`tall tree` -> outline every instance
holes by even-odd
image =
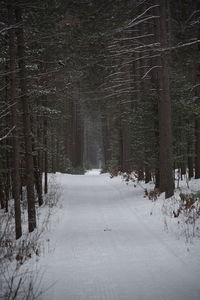
[[[31,123],[29,102],[28,98],[27,83],[26,67],[25,62],[25,46],[23,25],[22,10],[21,6],[16,6],[15,12],[16,16],[16,22],[21,25],[17,29],[17,43],[18,55],[19,73],[21,94],[20,97],[22,106],[23,114],[24,144],[25,142],[25,153],[26,175],[27,198],[28,206],[28,222],[29,232],[32,232],[36,227],[36,217],[35,206],[34,183],[34,169],[32,147],[32,140]]]
[[[157,37],[160,44],[160,54],[157,59],[158,65],[157,71],[158,89],[159,96],[158,101],[158,111],[159,133],[159,177],[160,175],[159,186],[160,192],[165,192],[166,198],[168,198],[172,196],[174,192],[173,170],[172,149],[172,128],[171,105],[170,93],[169,78],[169,70],[168,59],[166,49],[168,46],[167,16],[167,10],[168,6],[166,0],[163,0],[158,2],[157,12],[159,17],[157,23]]]
[[[12,178],[13,180],[12,185],[15,204],[15,217],[16,239],[18,239],[22,235],[21,220],[20,196],[20,156],[19,133],[18,114],[17,112],[18,108],[18,104],[16,98],[16,68],[15,45],[15,29],[13,28],[15,25],[15,19],[13,2],[14,1],[10,0],[8,4],[8,24],[10,28],[9,33],[9,57],[10,61],[9,68],[9,72],[10,86],[9,93],[11,105],[11,109],[13,132],[12,131],[13,139],[12,137],[13,143],[13,174]]]

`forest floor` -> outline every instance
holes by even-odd
[[[189,241],[185,237],[183,228],[178,228],[176,219],[163,216],[161,211],[163,206],[163,200],[153,202],[144,197],[144,191],[140,184],[134,187],[133,184],[126,185],[119,177],[111,179],[106,174],[100,175],[93,170],[85,175],[71,175],[57,174],[57,179],[62,188],[61,208],[57,214],[51,218],[50,232],[48,233],[49,249],[39,260],[40,267],[44,272],[41,286],[44,292],[40,299],[45,300],[159,300],[200,300],[200,240],[194,237]]]

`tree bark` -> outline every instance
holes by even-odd
[[[195,179],[199,179],[200,177],[200,116],[199,113],[196,117],[195,122]],[[197,63],[195,67],[196,71],[195,78],[195,83],[197,86],[195,89],[195,94],[197,98],[196,102],[197,102],[199,106],[200,98],[200,85],[199,87],[200,81],[200,63]],[[200,38],[200,29],[198,26],[198,38]],[[198,48],[197,50],[199,54],[200,52],[200,46],[198,43]],[[200,3],[197,4],[197,9],[200,9]]]
[[[147,183],[151,181],[151,174],[148,162],[146,160],[144,164],[145,166],[145,183]],[[148,153],[145,153],[145,154],[148,160]]]
[[[158,81],[159,95],[158,106],[159,128],[159,177],[160,175],[159,186],[160,192],[165,192],[165,197],[167,198],[171,197],[174,193],[173,169],[172,148],[172,133],[171,108],[170,91],[169,82],[168,59],[165,51],[162,51],[162,49],[167,47],[167,31],[166,20],[167,2],[166,0],[162,0],[158,10],[160,18],[157,31],[158,36],[160,44],[161,53],[158,59],[158,66],[159,64],[158,73]]]
[[[48,126],[46,117],[45,116],[44,125],[44,148],[45,146],[44,155],[44,193],[47,194],[48,192],[48,157],[47,140],[47,126]]]
[[[196,118],[195,123],[195,140],[196,138],[195,145],[195,179],[199,179],[200,177],[200,118],[198,118],[200,117]]]
[[[15,34],[14,29],[9,29],[9,48],[10,70],[10,100],[12,104],[11,108],[12,122],[12,126],[15,127],[13,131],[13,136],[12,140],[13,146],[13,168],[12,185],[14,201],[15,213],[15,227],[16,239],[20,238],[22,234],[21,219],[20,196],[20,172],[19,174],[20,166],[20,151],[18,131],[18,124],[17,107],[17,103],[15,103],[16,99],[15,100],[16,94],[16,89],[15,80],[16,82],[15,73],[15,63],[16,59],[15,54]],[[14,24],[14,8],[12,2],[14,1],[9,1],[8,6],[8,21],[10,27]]]
[[[188,175],[190,180],[194,175],[193,166],[193,157],[190,155],[188,155]]]
[[[28,100],[27,89],[25,59],[24,61],[25,53],[25,49],[24,34],[22,24],[17,30],[17,37],[18,55],[19,73],[20,81],[21,95],[20,97],[22,105],[23,115],[24,137],[25,146],[26,180],[27,191],[28,213],[28,224],[29,232],[32,232],[36,227],[35,199],[34,190],[34,168],[32,150],[32,138],[31,127],[30,112]],[[16,18],[17,23],[21,24],[23,23],[22,14],[22,8],[18,5],[15,10]]]
[[[39,163],[40,155],[39,157],[39,153],[38,151],[38,155],[34,155],[34,168],[35,174],[34,172],[35,178],[35,182],[37,193],[38,199],[38,203],[40,207],[43,203],[42,186],[42,175]]]

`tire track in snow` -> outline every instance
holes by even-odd
[[[113,186],[114,190],[116,190],[119,194],[119,200],[123,202],[122,203],[124,207],[124,209],[126,209],[130,210],[134,217],[137,218],[137,219],[140,224],[142,228],[143,226],[143,232],[149,232],[153,237],[153,238],[157,239],[157,241],[161,242],[160,237],[157,235],[156,235],[155,231],[151,230],[149,226],[146,225],[143,219],[138,213],[138,209],[137,208],[133,209],[130,205],[126,199],[125,195],[124,197],[122,191],[115,186]],[[170,248],[168,244],[167,245],[163,239],[162,238],[162,242],[165,247],[172,253],[175,258],[176,259],[180,260],[181,263],[186,266],[186,265],[185,261],[172,250],[172,248]],[[125,204],[126,202],[126,206]]]
[[[133,208],[129,206],[126,196],[130,191],[124,194],[118,187],[113,186],[113,182],[105,176],[63,176],[63,185],[65,198],[63,219],[55,230],[55,239],[57,246],[52,256],[46,258],[46,262],[49,267],[46,282],[53,278],[57,283],[41,300],[129,300],[199,300],[200,291],[197,282],[188,282],[189,276],[182,274],[188,270],[179,260],[153,231],[151,225],[147,226]],[[122,186],[119,181],[117,185]],[[105,228],[112,229],[104,231]],[[134,189],[132,193],[134,198]]]

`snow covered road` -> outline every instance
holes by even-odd
[[[42,296],[41,300],[163,300],[200,300],[200,255],[195,248],[188,249],[182,240],[177,240],[172,234],[165,232],[162,217],[151,215],[153,203],[144,198],[140,187],[126,186],[119,178],[111,179],[106,175],[98,175],[94,172],[83,176],[60,175],[59,180],[63,190],[63,207],[58,223],[55,218],[50,240],[55,246],[55,250],[45,255],[40,262],[45,271],[42,285],[44,290],[53,284]]]

